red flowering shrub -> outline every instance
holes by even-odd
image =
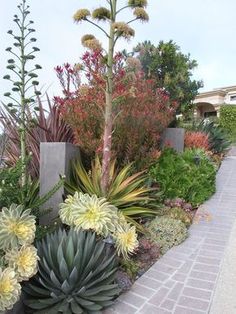
[[[188,131],[190,132],[186,132],[185,137],[185,147],[190,148],[201,148],[205,150],[209,150],[209,142],[208,135],[202,132],[194,132]]]
[[[113,71],[114,75],[113,80],[114,84],[113,95],[113,108],[114,130],[112,147],[113,151],[113,156],[117,159],[119,164],[129,161],[148,160],[155,158],[159,151],[159,143],[160,135],[172,120],[174,116],[177,104],[172,102],[163,90],[155,90],[153,80],[146,80],[141,72],[132,70],[124,66],[124,60],[122,54],[116,54]],[[67,64],[62,67],[55,68],[63,90],[64,97],[56,97],[55,100],[59,107],[64,118],[74,131],[77,143],[87,154],[92,155],[100,152],[102,145],[102,137],[104,125],[105,89],[106,83],[104,61],[102,54],[99,52],[86,52],[82,58],[82,64],[73,67]],[[81,77],[84,70],[87,80],[87,84],[81,84]]]

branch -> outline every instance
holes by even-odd
[[[12,54],[21,62],[21,58],[15,53],[11,50],[9,52]]]
[[[131,5],[127,5],[119,9],[116,13],[116,15],[120,13],[122,11],[127,8],[132,8],[132,6]]]
[[[101,27],[97,24],[93,22],[90,20],[87,19],[85,20],[98,28],[109,38],[110,38],[110,37],[106,31]]]
[[[11,96],[9,96],[7,97],[11,99],[18,104],[20,107],[21,105],[21,103]]]
[[[137,20],[139,20],[139,18],[135,18],[126,23],[129,24]]]

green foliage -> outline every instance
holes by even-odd
[[[178,220],[185,224],[186,227],[189,227],[191,225],[193,217],[189,212],[186,212],[183,208],[179,207],[174,207],[172,208],[167,208],[164,213],[165,213],[165,217],[166,216],[173,219]]]
[[[167,148],[163,152],[156,164],[152,166],[149,173],[151,178],[160,186],[160,190],[163,192],[164,198],[168,198],[172,199],[178,197],[185,199],[185,201],[189,202],[194,206],[202,203],[210,197],[215,191],[216,167],[211,160],[207,157],[203,151],[194,149],[187,149],[183,154],[177,154],[174,150]]]
[[[222,153],[226,151],[229,147],[231,142],[227,139],[227,135],[223,128],[213,122],[214,121],[207,123],[203,120],[194,128],[197,130],[205,133],[208,135],[209,147],[214,153]],[[236,110],[235,112],[235,122],[236,120]],[[222,118],[223,120],[224,118],[224,113]],[[236,131],[236,126],[235,129]]]
[[[121,262],[121,266],[122,268],[127,274],[131,279],[135,279],[140,268],[139,263],[132,259],[122,259]]]
[[[151,239],[156,242],[160,246],[162,254],[166,253],[171,247],[178,245],[184,241],[187,237],[188,236],[188,232],[186,227],[182,221],[167,217],[157,217],[153,220],[152,220],[148,227],[148,231],[149,230],[151,235]]]
[[[18,161],[15,166],[16,167],[8,168],[1,168],[0,171],[0,208],[4,207],[8,207],[13,203],[18,203],[18,198],[22,191],[19,187],[19,181],[21,177],[22,171],[21,163]]]
[[[133,218],[138,218],[144,216],[153,216],[157,213],[146,204],[151,201],[150,194],[152,190],[144,185],[147,180],[147,176],[142,172],[130,175],[132,165],[130,164],[125,167],[118,173],[115,168],[115,161],[111,165],[109,175],[110,179],[108,189],[104,194],[101,183],[102,172],[101,165],[97,157],[92,166],[91,172],[87,172],[83,166],[80,160],[73,161],[70,178],[66,180],[65,185],[66,190],[71,194],[73,194],[77,191],[91,195],[96,195],[99,197],[105,197],[111,204],[115,206],[125,215],[127,219],[133,222]]]
[[[42,210],[41,206],[46,203],[59,188],[61,188],[64,182],[64,179],[60,179],[57,184],[50,189],[46,194],[41,197],[39,195],[39,179],[31,180],[30,176],[27,177],[24,185],[21,184],[21,180],[22,176],[23,168],[21,160],[18,160],[14,167],[5,167],[0,170],[0,208],[4,207],[8,207],[12,204],[21,204],[25,210],[26,209],[31,208],[31,213],[38,218],[51,210],[49,209]]]
[[[26,297],[25,303],[31,309],[33,314],[40,313],[46,313],[50,314],[63,313],[71,314],[84,313],[101,313],[102,309],[112,304],[112,300],[118,295],[119,291],[117,286],[114,282],[116,274],[117,266],[115,255],[106,249],[105,244],[102,240],[97,240],[94,233],[81,231],[77,232],[72,229],[68,232],[60,230],[46,236],[42,241],[37,241],[36,246],[40,257],[38,274],[24,286]]]
[[[232,141],[236,142],[236,106],[234,105],[224,105],[220,107],[220,124],[222,128],[227,131]]]
[[[137,56],[140,60],[145,74],[147,78],[154,78],[156,81],[156,87],[165,89],[169,94],[171,99],[177,101],[181,107],[181,111],[183,112],[187,111],[198,92],[198,89],[204,85],[201,81],[192,80],[192,72],[197,66],[196,60],[191,60],[189,54],[185,55],[180,51],[180,47],[175,44],[171,39],[169,42],[160,41],[158,46],[154,46],[149,40],[139,44],[134,50],[137,54]]]

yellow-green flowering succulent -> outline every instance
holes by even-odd
[[[133,253],[138,247],[139,243],[137,237],[136,228],[127,223],[122,223],[117,225],[117,227],[116,231],[113,236],[115,240],[115,245],[118,255],[122,255],[125,259],[128,259],[129,255]]]
[[[89,196],[91,195],[76,192],[73,196],[69,196],[64,203],[60,205],[60,209],[59,214],[62,222],[71,226],[75,227],[75,229],[81,229],[88,230],[90,229],[94,231],[98,234],[106,237],[111,233],[115,231],[115,228],[118,217],[117,214],[117,208],[109,203],[107,202],[105,198],[99,198],[95,195]]]
[[[0,311],[4,311],[12,308],[15,303],[19,300],[21,292],[21,287],[19,283],[18,282],[17,275],[14,270],[8,267],[3,270],[4,269],[0,268]]]
[[[10,267],[14,269],[18,277],[18,282],[27,280],[37,273],[38,267],[37,269],[39,257],[37,255],[37,249],[33,246],[23,246],[18,250],[17,248],[13,248],[12,250],[7,251],[6,256],[5,254],[5,259]]]
[[[120,212],[118,211],[116,207],[107,202],[105,198],[99,198],[95,195],[84,194],[80,192],[76,192],[73,196],[68,196],[64,203],[60,205],[60,209],[59,214],[62,222],[76,229],[91,230],[95,231],[99,235],[106,237],[111,236],[114,240],[118,255],[122,255],[124,258],[128,258],[129,254],[132,254],[138,246],[136,228],[127,223],[125,216]]]
[[[16,247],[19,245],[31,244],[34,240],[36,227],[35,222],[35,216],[30,215],[31,209],[24,210],[23,206],[21,205],[18,206],[13,203],[8,210],[8,208],[2,208],[2,211],[0,213],[0,249],[6,250],[7,249]]]

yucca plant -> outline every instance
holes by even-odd
[[[142,172],[130,175],[132,164],[127,165],[117,173],[114,160],[111,164],[109,175],[109,185],[107,190],[104,194],[101,182],[102,172],[102,167],[98,157],[92,164],[91,171],[87,172],[83,166],[81,160],[76,160],[72,162],[71,173],[70,177],[65,182],[65,187],[68,193],[73,194],[77,191],[91,195],[96,195],[99,197],[105,197],[107,201],[108,201],[124,214],[128,220],[134,223],[134,219],[143,216],[153,216],[157,213],[154,209],[148,206],[148,202],[152,201],[151,194],[153,189],[145,186],[148,177]]]
[[[91,232],[70,230],[68,233],[64,230],[59,229],[52,234],[48,234],[43,240],[36,243],[40,259],[39,264],[39,271],[37,275],[30,280],[23,288],[26,294],[25,304],[33,311],[30,313],[40,313],[55,314],[64,313],[68,314],[91,313],[101,313],[102,309],[112,304],[112,300],[118,295],[119,291],[117,284],[114,283],[117,267],[116,256],[110,251],[106,250],[105,243],[101,240],[96,239],[95,234]]]

